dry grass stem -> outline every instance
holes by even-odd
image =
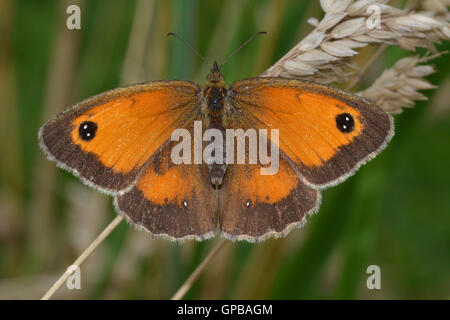
[[[154,0],[139,0],[136,5],[135,16],[130,34],[130,37],[122,69],[121,82],[123,85],[146,81],[145,74],[145,68],[142,68],[145,59],[147,38],[149,38],[153,18]]]
[[[103,241],[117,226],[124,218],[121,216],[117,216],[100,234],[88,247],[74,262],[71,266],[81,267],[81,265],[86,259]],[[68,267],[64,273],[52,286],[43,296],[40,300],[49,300],[54,294],[63,284],[66,281],[73,271],[74,270]]]
[[[192,286],[198,278],[208,264],[217,254],[224,246],[228,241],[224,239],[221,239],[210,252],[197,267],[183,284],[176,292],[172,297],[171,300],[178,300],[182,299]]]
[[[386,4],[389,0],[321,0],[320,3],[325,15],[321,21],[313,18],[308,21],[316,27],[313,31],[276,63],[264,72],[262,76],[278,76],[316,81],[325,84],[346,82],[356,69],[349,58],[358,54],[357,49],[370,45],[388,44],[397,46],[413,52],[418,46],[434,51],[434,43],[450,39],[450,26],[448,22],[437,18],[437,13],[432,11],[410,12],[392,7]],[[375,14],[378,9],[380,14],[378,20]]]

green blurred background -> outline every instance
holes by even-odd
[[[2,0],[0,16],[0,96],[0,298],[40,298],[60,275],[115,216],[110,198],[86,187],[78,180],[46,160],[38,145],[37,131],[44,122],[67,107],[91,95],[126,84],[158,79],[188,79],[202,83],[214,59],[220,60],[256,31],[267,31],[269,35],[258,38],[232,58],[223,69],[227,82],[259,75],[313,29],[305,21],[310,17],[323,17],[318,1],[270,1],[266,0],[230,1],[200,0],[186,1],[114,0],[64,1]],[[323,203],[319,213],[310,218],[304,229],[292,231],[285,239],[269,240],[259,244],[229,243],[215,258],[185,297],[191,299],[233,298],[258,299],[418,299],[450,299],[450,67],[448,55],[431,61],[439,72],[428,78],[438,88],[424,92],[430,99],[395,117],[396,135],[386,150],[346,182],[323,193]],[[111,299],[165,299],[171,296],[218,241],[214,239],[201,243],[187,242],[181,245],[162,240],[155,240],[122,222],[81,267],[81,290],[69,290],[64,286],[56,293],[55,298]],[[383,70],[410,53],[390,47],[361,81],[359,89],[367,87]],[[79,4],[81,8],[81,30],[67,31],[65,20],[68,4]],[[381,290],[367,290],[367,267],[373,264],[381,267]],[[177,40],[166,36],[167,32],[177,32],[210,60],[205,64]],[[354,59],[361,64],[367,60],[376,48],[366,48]],[[437,47],[441,51],[450,49],[447,43]],[[405,5],[400,1],[391,1],[394,6]]]

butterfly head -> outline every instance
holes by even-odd
[[[210,73],[207,75],[206,79],[209,85],[216,85],[214,86],[225,84],[224,81],[224,77],[221,72],[218,63],[215,61],[212,68]]]

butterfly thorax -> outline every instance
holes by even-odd
[[[215,62],[210,74],[208,74],[206,82],[202,92],[203,102],[202,111],[208,127],[212,125],[219,128],[223,126],[223,122],[224,108],[226,100],[227,90],[223,75],[220,73],[219,68],[216,62]]]

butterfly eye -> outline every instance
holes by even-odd
[[[336,116],[336,123],[337,127],[341,132],[346,133],[353,131],[354,127],[354,121],[353,116],[348,113],[344,113]]]
[[[81,123],[79,127],[79,134],[80,138],[86,141],[90,141],[91,140],[95,137],[96,133],[98,127],[96,123],[89,121],[85,121]]]

